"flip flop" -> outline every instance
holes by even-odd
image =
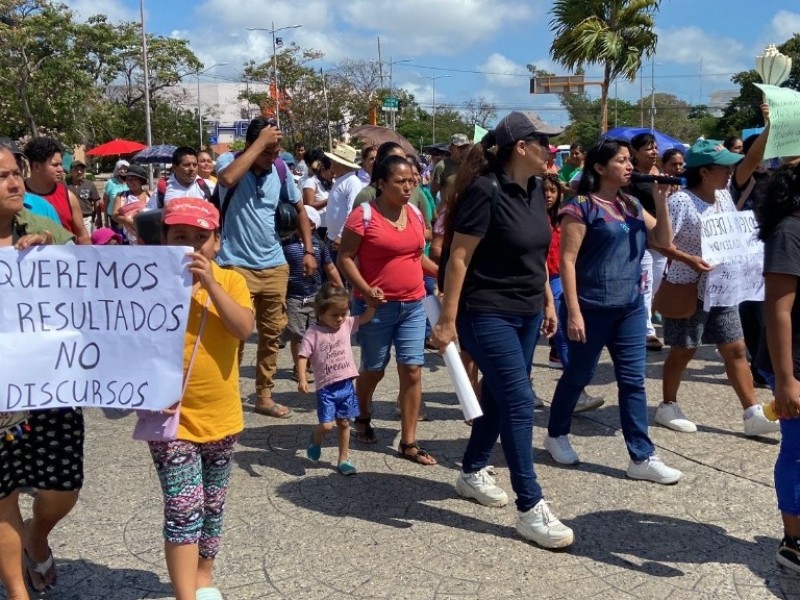
[[[253,411],[257,414],[280,419],[284,419],[288,418],[293,414],[291,409],[275,402],[273,405],[267,408],[256,406]]]
[[[27,550],[24,550],[24,560],[27,578],[31,588],[38,593],[42,593],[53,587],[56,583],[57,579],[57,575],[54,558],[52,551],[48,546],[49,557],[43,562],[38,563],[29,557]]]

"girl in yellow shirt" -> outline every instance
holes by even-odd
[[[218,267],[213,260],[219,248],[219,212],[210,202],[192,198],[176,198],[166,206],[163,219],[165,244],[193,247],[189,269],[193,276],[192,297],[184,350],[184,369],[188,371],[186,389],[180,405],[180,418],[177,439],[173,441],[148,442],[161,485],[165,504],[164,532],[166,561],[176,600],[222,600],[221,594],[213,585],[212,567],[220,544],[224,504],[230,478],[235,443],[244,426],[238,380],[238,349],[240,341],[248,338],[253,329],[254,317],[249,291],[241,275]]]

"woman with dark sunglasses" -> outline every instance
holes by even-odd
[[[566,323],[568,342],[568,358],[554,394],[545,445],[552,458],[559,464],[575,465],[579,459],[568,438],[573,413],[581,391],[592,379],[603,347],[607,347],[612,357],[617,382],[621,426],[630,459],[627,470],[628,477],[664,484],[676,483],[682,476],[681,472],[664,464],[658,456],[648,433],[648,414],[645,387],[646,348],[644,335],[647,315],[643,298],[641,261],[648,243],[661,247],[668,246],[672,238],[671,223],[666,203],[666,186],[656,185],[653,190],[656,218],[645,211],[637,199],[622,192],[621,188],[628,184],[633,169],[629,144],[606,139],[589,150],[576,197],[567,202],[560,212],[561,224],[561,257],[560,270],[564,297],[560,316]]]
[[[544,172],[549,140],[523,112],[511,112],[471,150],[462,163],[456,177],[454,193],[448,196],[445,235],[445,252],[449,251],[444,282],[444,301],[439,321],[434,329],[434,340],[442,349],[458,335],[462,348],[469,353],[484,376],[480,401],[484,415],[474,420],[455,491],[486,506],[501,507],[509,501],[505,491],[497,486],[488,469],[489,459],[499,436],[508,466],[518,512],[516,528],[519,535],[546,548],[561,548],[573,544],[574,533],[551,513],[537,480],[533,464],[532,435],[535,398],[530,381],[532,355],[540,329],[550,337],[555,333],[557,325],[552,293],[548,283],[546,261],[551,235],[541,183],[535,176]]]

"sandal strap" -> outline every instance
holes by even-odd
[[[413,449],[417,449],[418,453],[422,451],[416,442],[409,443],[405,443],[401,441],[399,444],[399,449],[402,454],[406,454],[406,450]],[[412,456],[414,455],[409,455]]]

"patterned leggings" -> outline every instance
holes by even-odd
[[[224,505],[232,469],[232,462],[237,434],[218,441],[206,443],[197,443],[180,440],[165,442],[148,442],[163,492],[165,508],[164,538],[168,542],[176,544],[199,544],[199,553],[202,558],[213,558],[218,554],[223,522]]]

